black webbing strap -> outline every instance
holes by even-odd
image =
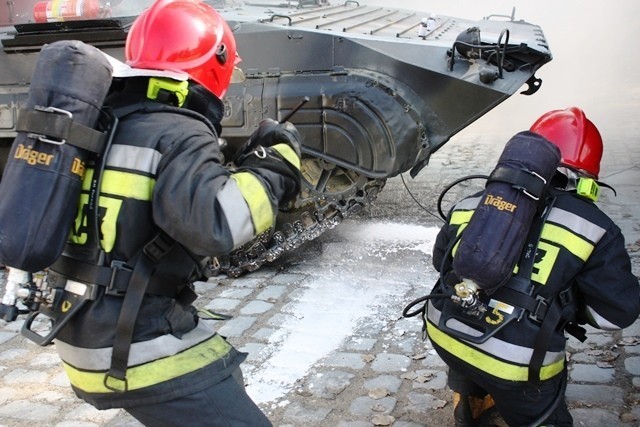
[[[548,348],[555,329],[562,318],[563,308],[571,304],[572,297],[563,293],[549,300],[539,296],[532,296],[534,288],[531,278],[537,250],[543,226],[555,202],[555,196],[546,205],[546,209],[542,217],[539,217],[529,231],[524,249],[522,253],[517,275],[506,284],[495,292],[491,297],[508,304],[523,308],[528,312],[531,319],[541,323],[540,329],[536,337],[531,358],[529,363],[528,376],[528,383],[536,389],[540,382],[540,371]]]
[[[489,177],[487,182],[496,181],[504,182],[510,184],[515,188],[523,191],[537,200],[543,197],[547,182],[539,175],[525,169],[515,169],[511,167],[501,166],[497,166]]]
[[[57,143],[67,143],[94,153],[103,153],[107,140],[107,134],[76,122],[71,115],[62,110],[54,109],[41,108],[37,109],[21,109],[18,118],[16,125],[16,131],[31,133],[46,139],[55,139]]]
[[[565,310],[569,308],[572,302],[571,293],[571,289],[567,289],[559,294],[549,302],[549,309],[542,323],[536,338],[531,359],[529,365],[529,374],[528,381],[530,385],[537,389],[540,383],[540,371],[543,364],[546,353],[555,330],[564,317]]]
[[[117,322],[110,368],[103,381],[106,388],[116,392],[126,392],[128,388],[126,374],[131,344],[135,325],[149,281],[156,263],[170,252],[175,242],[161,233],[144,247],[135,265],[127,291],[124,297]]]
[[[126,264],[125,262],[117,261],[112,262],[110,266],[100,266],[69,257],[63,255],[57,259],[50,269],[55,272],[72,279],[81,282],[105,287],[105,294],[113,296],[123,296],[129,290],[129,283],[132,278],[133,272],[133,267]],[[150,294],[159,295],[175,298],[178,294],[178,290],[174,284],[167,284],[164,280],[148,285],[146,292]]]

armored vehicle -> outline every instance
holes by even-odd
[[[386,6],[367,5],[364,0],[337,2],[326,0],[210,0],[232,26],[242,60],[226,95],[222,137],[230,156],[251,134],[262,119],[290,120],[300,131],[303,141],[303,190],[281,217],[276,228],[227,257],[211,259],[211,274],[222,273],[234,276],[253,270],[312,239],[375,200],[389,178],[408,171],[414,178],[428,163],[430,156],[456,134],[515,93],[534,94],[542,83],[534,73],[552,58],[542,28],[509,15],[491,15],[478,21]],[[0,144],[4,147],[3,162],[14,135],[18,111],[25,100],[36,59],[42,45],[59,39],[79,39],[123,61],[123,46],[132,21],[151,2],[128,0],[67,0],[45,1],[4,1],[0,6]]]

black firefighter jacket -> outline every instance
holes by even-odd
[[[226,254],[273,226],[277,209],[276,191],[279,181],[275,179],[268,183],[250,170],[234,171],[224,167],[215,127],[204,115],[184,108],[175,108],[127,94],[121,94],[110,102],[114,109],[134,105],[121,119],[105,165],[100,194],[100,242],[105,253],[107,266],[135,259],[146,243],[163,231],[186,249],[155,266],[149,287],[163,289],[175,286],[175,295],[167,296],[166,292],[146,293],[135,323],[125,382],[106,375],[110,368],[116,325],[123,299],[120,295],[105,294],[102,287],[97,299],[89,302],[57,336],[56,345],[73,388],[77,395],[101,409],[158,403],[196,392],[217,383],[231,374],[245,357],[214,332],[207,322],[198,319],[192,300],[181,300],[179,293],[194,280],[194,268],[204,257]],[[77,253],[91,241],[92,230],[88,225],[85,203],[88,199],[93,170],[89,169],[85,176],[82,201],[69,247]],[[74,285],[83,284],[75,267],[79,262],[66,260],[64,269],[51,268]],[[215,99],[199,104],[205,107],[203,112],[218,125],[222,111],[221,101]]]
[[[571,192],[561,191],[542,229],[533,268],[532,279],[535,297],[539,296],[547,300],[572,287],[573,321],[606,330],[614,330],[630,326],[640,314],[640,291],[637,278],[632,274],[630,261],[620,229],[594,203]],[[454,361],[499,380],[514,381],[528,381],[528,369],[541,323],[526,315],[519,321],[509,323],[481,345],[457,337],[438,328],[443,304],[442,298],[429,301],[426,318],[428,336],[443,359]],[[438,234],[433,253],[433,266],[438,270],[444,265],[452,265],[445,259],[451,255],[446,253],[447,246],[469,221],[482,196],[466,198],[456,205],[449,215],[448,222]],[[562,327],[557,327],[551,337],[540,371],[539,379],[544,381],[562,372],[565,361],[565,336]],[[453,322],[454,327],[469,332],[464,322]],[[441,293],[443,284],[434,288],[432,294]]]

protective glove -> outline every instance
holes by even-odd
[[[277,199],[279,208],[294,200],[301,188],[300,160],[299,139],[293,139],[294,143],[278,142],[271,146],[266,146],[259,145],[253,149],[238,156],[235,161],[236,166],[241,170],[249,170],[267,182],[273,195]],[[299,135],[296,130],[292,135]]]
[[[272,119],[264,119],[259,123],[258,127],[252,134],[249,139],[238,151],[237,158],[247,154],[257,148],[258,146],[269,147],[282,143],[289,145],[295,151],[299,157],[301,152],[300,143],[300,134],[293,124],[289,122],[279,123]]]

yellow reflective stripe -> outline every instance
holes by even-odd
[[[528,366],[520,366],[501,361],[490,356],[447,335],[438,329],[431,322],[427,322],[427,330],[430,339],[451,354],[471,365],[498,378],[514,381],[528,381]],[[540,369],[540,379],[545,380],[553,377],[561,372],[564,367],[564,359],[561,359]]]
[[[102,247],[107,253],[111,252],[115,244],[117,227],[116,227],[118,215],[124,200],[107,197],[100,197],[99,202],[100,207],[105,208],[100,228],[103,239],[102,240]]]
[[[150,201],[152,197],[152,193],[155,185],[155,179],[134,173],[112,170],[105,170],[102,179],[101,192],[116,196],[120,196],[124,198],[131,198],[144,201]],[[90,190],[93,173],[93,169],[87,169],[83,181],[82,190],[86,191]]]
[[[543,228],[541,235],[541,238],[558,244],[564,247],[577,257],[584,261],[586,261],[594,250],[593,244],[571,232],[561,227],[552,224],[546,223]]]
[[[276,151],[290,163],[300,170],[300,159],[296,153],[293,148],[286,144],[275,144],[272,148]]]
[[[155,184],[155,179],[137,174],[133,173],[111,170],[105,170],[101,188],[101,192],[106,194],[145,201],[151,201],[153,191]]]
[[[269,199],[266,188],[258,178],[249,172],[239,172],[230,176],[235,181],[250,210],[253,224],[257,234],[261,233],[269,229],[272,225],[275,217],[270,199]]]
[[[461,224],[459,228],[457,229],[456,236],[459,236],[464,230],[468,225],[468,223],[466,222],[462,224]],[[458,249],[461,242],[460,238],[453,247],[451,255],[453,256],[456,254],[457,250]]]
[[[226,356],[231,349],[231,345],[226,342],[221,336],[216,335],[211,338],[178,354],[138,366],[128,368],[126,374],[128,390],[133,391],[158,384],[198,370]],[[62,363],[72,385],[88,393],[110,393],[114,391],[104,386],[106,372],[82,371],[64,362]],[[109,385],[117,387],[118,380],[112,380]]]
[[[95,171],[91,168],[86,168],[82,184],[82,190],[84,191],[88,191],[90,190],[93,177],[93,172]]]
[[[473,214],[473,211],[454,211],[451,216],[449,224],[454,225],[458,225],[462,224],[467,223],[469,222]]]

